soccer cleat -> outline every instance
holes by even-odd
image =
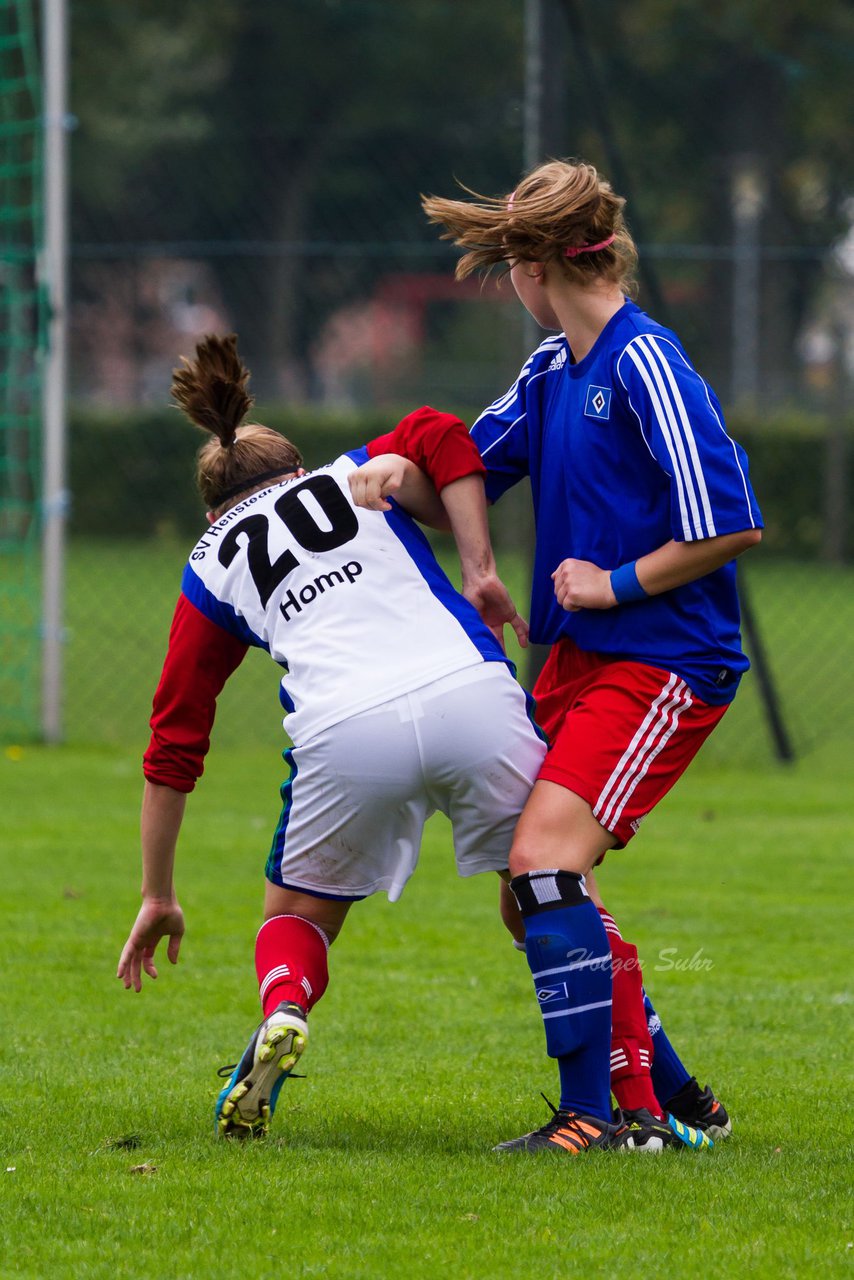
[[[714,1145],[712,1139],[704,1132],[686,1124],[671,1114],[659,1121],[649,1110],[645,1109],[623,1110],[622,1115],[623,1122],[627,1125],[634,1140],[634,1149],[652,1153],[657,1153],[667,1148],[678,1149],[690,1148],[697,1149],[711,1149]]]
[[[258,1026],[239,1063],[234,1068],[224,1068],[223,1072],[232,1070],[231,1077],[219,1094],[215,1109],[216,1136],[241,1138],[261,1136],[266,1133],[282,1086],[306,1048],[308,1036],[305,1010],[297,1003],[283,1002]]]
[[[701,1091],[696,1078],[692,1077],[681,1090],[668,1101],[667,1110],[670,1114],[687,1125],[692,1126],[705,1133],[715,1141],[723,1140],[729,1137],[732,1131],[732,1122],[724,1106],[715,1097],[708,1085]]]
[[[492,1149],[497,1152],[513,1151],[536,1152],[547,1150],[576,1155],[591,1149],[621,1149],[631,1147],[628,1128],[619,1121],[611,1123],[570,1110],[556,1108],[546,1099],[553,1112],[553,1117],[546,1125],[519,1138],[500,1143]]]

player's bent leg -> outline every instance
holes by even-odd
[[[683,1064],[665,1033],[660,1020],[644,988],[640,965],[635,965],[636,949],[623,940],[619,927],[604,905],[593,873],[586,877],[587,888],[602,917],[611,946],[614,976],[611,1060],[611,1087],[626,1123],[648,1125],[660,1119],[670,1126],[670,1136],[665,1135],[668,1145],[683,1144],[700,1150],[708,1145],[702,1135],[713,1142],[727,1138],[732,1132],[731,1117],[708,1085],[702,1090]],[[641,1026],[640,1007],[646,1027]]]
[[[349,899],[328,897],[324,898],[283,887],[268,880],[265,884],[264,915],[265,923],[275,917],[290,915],[305,919],[323,931],[330,945],[338,936],[353,900]]]
[[[648,1111],[654,1117],[663,1118],[664,1114],[654,1091],[651,1077],[652,1047],[644,1006],[643,980],[637,949],[623,939],[620,930],[610,913],[599,905],[598,910],[607,934],[612,956],[613,996],[611,1048],[611,1087],[618,1104],[624,1112]]]
[[[610,946],[600,915],[585,889],[585,875],[617,840],[597,822],[587,801],[565,787],[547,780],[538,780],[517,827],[510,856],[511,886],[525,924],[526,952],[543,1018],[548,1054],[558,1060],[562,1098],[552,1120],[540,1129],[497,1147],[501,1151],[557,1151],[574,1154],[593,1149],[662,1150],[665,1142],[642,1125],[625,1126],[620,1116],[613,1122],[610,1105],[610,1067],[612,983]]]
[[[338,934],[352,902],[384,890],[393,902],[401,893],[416,864],[424,822],[432,810],[430,797],[423,786],[418,736],[414,721],[418,698],[407,695],[339,723],[286,753],[290,773],[282,787],[283,806],[266,866],[265,920],[256,938],[255,961],[264,1018],[216,1102],[217,1133],[247,1136],[265,1132],[282,1086],[306,1048],[309,1013],[325,991],[329,979],[327,963],[328,945]]]
[[[509,859],[509,867],[511,878],[548,867],[579,874],[586,877],[605,853],[617,844],[617,838],[597,821],[588,802],[579,795],[558,783],[540,778],[535,784],[517,824]]]
[[[732,1132],[732,1121],[727,1111],[708,1085],[701,1090],[696,1078],[690,1075],[667,1036],[648,994],[644,991],[644,1006],[653,1049],[652,1079],[654,1089],[666,1112],[683,1123],[704,1132],[715,1142],[726,1139]]]
[[[572,1130],[574,1139],[562,1133],[556,1145],[602,1145],[611,1141],[609,1063],[611,1004],[611,964],[607,938],[599,916],[586,891],[583,877],[610,843],[610,836],[598,824],[580,797],[554,783],[538,781],[517,825],[510,856],[511,886],[524,921],[526,953],[544,1023],[547,1053],[557,1060],[561,1085],[560,1106],[552,1123],[500,1149],[538,1150],[555,1147],[550,1130]]]
[[[500,884],[499,909],[502,921],[510,934],[515,948],[524,952],[525,948],[525,925],[517,901],[510,888],[509,882],[502,877]]]
[[[604,906],[593,874],[586,878],[588,889],[598,909],[607,933],[612,955],[613,976],[611,1062],[611,1088],[626,1124],[646,1130],[648,1142],[658,1140],[664,1147],[706,1149],[713,1145],[714,1134],[697,1121],[697,1109],[686,1095],[682,1111],[669,1106],[670,1090],[662,1095],[657,1088],[653,1072],[655,1056],[642,973],[636,948],[623,939],[619,927]],[[683,1068],[680,1083],[687,1081],[688,1075]]]
[[[253,1034],[238,1064],[228,1070],[231,1076],[219,1095],[214,1113],[217,1136],[250,1137],[266,1133],[282,1087],[304,1052],[308,1041],[307,1014],[328,986],[327,952],[331,940],[338,935],[351,902],[318,898],[268,883],[265,905],[266,918],[256,938],[256,967],[264,1018]]]

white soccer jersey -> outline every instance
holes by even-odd
[[[327,727],[453,672],[487,661],[507,662],[497,640],[442,572],[422,531],[397,504],[387,514],[364,510],[352,504],[347,477],[369,455],[363,448],[344,455],[315,472],[283,482],[248,497],[212,524],[190,555],[182,583],[183,594],[206,617],[244,642],[265,648],[284,669],[281,690],[288,734],[295,744],[303,743]]]

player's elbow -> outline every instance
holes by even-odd
[[[743,531],[740,536],[740,542],[741,544],[740,551],[745,551],[758,545],[762,539],[762,530],[759,528],[753,528],[748,530]]]
[[[758,528],[751,528],[728,536],[727,540],[729,555],[734,559],[760,543],[762,538],[762,531]]]

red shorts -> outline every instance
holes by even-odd
[[[586,800],[600,824],[617,837],[620,847],[626,844],[636,832],[640,822],[670,790],[728,708],[704,703],[676,673],[637,662],[613,660],[604,655],[580,651],[570,639],[563,638],[553,646],[533,692],[536,703],[536,719],[551,745],[537,777],[562,785]]]

